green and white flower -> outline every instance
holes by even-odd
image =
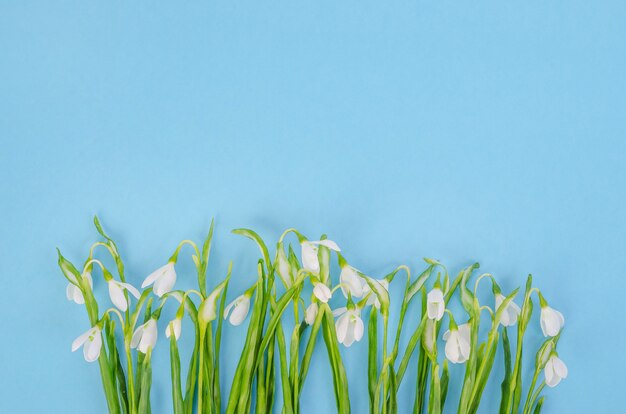
[[[92,362],[98,359],[99,357],[102,346],[101,328],[98,326],[94,326],[75,339],[72,344],[72,352],[74,352],[83,345],[84,359],[88,362]]]
[[[345,263],[341,268],[340,278],[341,288],[343,295],[347,298],[349,292],[352,297],[356,297],[358,298],[364,296],[364,285],[367,285],[359,275],[357,270],[353,267]]]
[[[245,293],[241,295],[228,304],[224,310],[224,319],[229,319],[229,321],[233,326],[237,326],[242,324],[246,317],[249,311],[250,306],[250,302],[251,294]]]
[[[182,329],[182,320],[177,317],[172,320],[168,324],[165,331],[165,334],[168,339],[170,338],[173,333],[175,338],[178,341],[180,337]]]
[[[521,311],[520,307],[514,302],[510,301],[508,305],[502,313],[500,321],[501,324],[506,327],[516,324],[519,315]],[[506,297],[500,293],[495,295],[495,310],[497,311],[503,302],[505,301]]]
[[[364,332],[364,324],[360,316],[360,312],[357,308],[351,309],[344,307],[333,310],[333,315],[338,318],[335,325],[338,342],[349,348],[353,343],[361,340]]]
[[[325,239],[326,240],[310,241],[301,241],[302,257],[303,268],[315,274],[319,273],[320,267],[319,260],[318,256],[319,244],[337,252],[341,251],[339,247],[335,242],[331,240]]]
[[[329,287],[324,284],[324,283],[319,282],[314,284],[313,293],[315,297],[323,303],[328,303],[328,302],[332,297],[332,293]]]
[[[146,277],[141,286],[142,289],[154,284],[153,291],[158,297],[161,297],[172,290],[175,284],[177,277],[175,270],[175,263],[172,260],[165,265],[156,270]]]
[[[445,311],[445,302],[443,293],[440,287],[436,285],[427,295],[427,313],[429,319],[437,320],[437,321],[441,320]]]
[[[123,312],[127,310],[129,305],[129,301],[124,294],[124,290],[126,290],[138,299],[139,299],[140,295],[139,291],[134,287],[127,283],[121,282],[111,278],[107,281],[108,285],[109,295],[112,302],[119,310]]]
[[[444,341],[446,341],[445,350],[446,359],[453,363],[464,363],[469,359],[471,350],[470,345],[470,327],[468,323],[457,326],[451,321],[450,330],[446,331],[443,336]]]
[[[157,323],[156,319],[150,318],[147,322],[137,328],[133,334],[131,341],[131,348],[136,348],[144,354],[148,352],[148,349],[153,349],[155,345],[158,338]]]
[[[317,316],[319,308],[316,302],[312,302],[307,308],[305,312],[305,321],[308,325],[312,325],[314,322]]]
[[[545,381],[546,385],[552,388],[559,384],[561,380],[567,378],[568,373],[568,369],[564,362],[560,359],[558,357],[556,353],[552,353],[545,366],[544,371]]]
[[[547,336],[553,337],[557,335],[560,331],[564,325],[565,320],[562,313],[550,307],[545,299],[541,293],[539,293],[540,304],[541,308],[540,319],[540,323],[543,334],[546,338]]]
[[[85,303],[85,300],[82,293],[81,289],[73,283],[68,283],[66,290],[66,295],[67,299],[81,305]],[[82,276],[82,277],[88,281],[90,288],[93,288],[93,281],[91,276],[91,272],[85,271]]]

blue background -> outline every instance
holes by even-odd
[[[353,264],[372,275],[381,275],[401,262],[421,270],[423,256],[439,257],[455,272],[475,260],[497,276],[506,291],[522,284],[529,271],[552,305],[566,315],[566,330],[558,350],[570,369],[570,377],[548,393],[544,412],[622,412],[626,358],[622,300],[625,286],[626,86],[626,3],[618,1],[489,1],[473,2],[427,1],[387,2],[352,1],[200,2],[41,2],[5,0],[0,6],[0,212],[0,265],[3,287],[0,353],[0,412],[103,412],[104,405],[97,364],[87,364],[79,353],[70,353],[70,342],[88,327],[84,310],[65,300],[65,281],[56,267],[56,245],[73,261],[82,262],[97,235],[90,222],[96,213],[121,247],[130,280],[136,284],[167,259],[182,238],[202,240],[214,215],[217,223],[210,283],[223,278],[230,258],[236,262],[230,296],[234,297],[254,280],[255,246],[228,232],[234,227],[252,227],[273,243],[284,228],[295,226],[312,238],[324,232],[337,241]],[[334,412],[331,380],[322,345],[318,347],[303,397],[303,412]],[[366,410],[365,341],[342,351],[350,378],[353,412]],[[155,353],[154,413],[170,412],[168,351],[161,341]],[[223,385],[228,388],[246,329],[226,328]],[[490,381],[481,412],[492,412],[499,401],[499,377]],[[192,287],[194,275],[186,255],[179,266],[179,287]],[[401,391],[401,413],[412,405],[413,367]],[[536,343],[541,336],[536,320],[528,343]],[[96,290],[105,288],[97,277]]]

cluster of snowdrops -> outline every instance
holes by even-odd
[[[98,362],[109,413],[150,413],[150,392],[152,381],[151,355],[159,335],[157,325],[166,302],[174,300],[177,311],[164,330],[170,349],[173,413],[270,413],[276,404],[282,405],[281,413],[300,413],[300,397],[313,356],[314,346],[324,343],[330,368],[338,413],[350,413],[348,383],[340,349],[362,340],[367,330],[368,352],[368,389],[370,413],[394,413],[398,411],[397,394],[414,354],[417,361],[413,413],[442,413],[447,398],[450,371],[447,364],[465,364],[460,399],[453,403],[460,414],[477,412],[500,343],[505,357],[499,413],[538,413],[542,410],[544,386],[555,387],[567,374],[567,368],[556,352],[564,321],[562,314],[550,307],[529,276],[523,292],[503,293],[491,274],[474,275],[478,263],[461,270],[454,279],[439,261],[424,258],[426,268],[413,278],[408,266],[399,266],[380,279],[359,272],[343,255],[339,245],[323,236],[317,241],[310,240],[293,228],[285,231],[278,240],[273,256],[260,235],[249,229],[237,229],[232,232],[252,239],[260,249],[257,282],[229,302],[227,298],[232,262],[224,279],[207,288],[207,272],[213,233],[213,222],[202,247],[189,240],[181,241],[167,262],[144,279],[141,292],[126,281],[125,267],[115,242],[106,234],[96,216],[94,223],[103,240],[93,244],[82,267],[77,267],[59,253],[59,265],[68,282],[67,298],[86,308],[91,327],[71,344],[74,352],[82,346],[85,360]],[[227,398],[221,399],[220,354],[223,320],[239,326],[250,316],[245,342]],[[540,305],[540,328],[546,338],[531,358],[533,378],[522,390],[523,339],[533,311],[533,296]],[[198,290],[176,291],[176,267],[182,247],[189,245],[198,280]],[[185,316],[193,322],[195,339],[186,374],[182,371],[178,345]],[[389,322],[391,282],[405,281],[395,333]],[[92,290],[96,272],[105,280],[112,306],[101,312]],[[490,304],[481,304],[476,296],[480,281],[490,282],[493,298]],[[464,316],[454,316],[448,306],[454,296],[460,298]],[[108,269],[95,255],[99,252],[112,257],[115,269]],[[293,312],[294,327],[289,331],[282,317],[286,311]],[[330,309],[329,300],[339,294],[346,306]],[[417,319],[417,326],[408,333],[403,331],[405,318]],[[486,338],[479,338],[481,320],[489,321]],[[331,278],[331,261],[338,260],[339,277]],[[439,356],[439,337],[445,342],[444,355]],[[281,402],[275,398],[277,386],[282,390]],[[295,235],[293,245],[285,239]]]

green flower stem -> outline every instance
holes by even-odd
[[[276,330],[276,335],[279,352],[280,372],[283,397],[283,405],[282,414],[294,414],[294,405],[296,402],[292,396],[292,385],[290,381],[287,362],[285,339],[283,329],[281,324],[278,324]]]
[[[199,357],[199,365],[200,371],[198,377],[198,389],[197,404],[198,414],[202,414],[204,406],[203,401],[204,394],[204,390],[203,386],[205,374],[204,373],[204,365],[205,343],[205,333],[208,326],[201,324],[200,327]]]
[[[531,407],[535,406],[535,402],[536,402],[540,394],[543,390],[545,386],[545,382],[542,382],[533,395],[531,401],[530,407]],[[542,402],[535,407],[535,411],[536,413],[538,408],[539,412],[541,410],[541,406]],[[530,408],[529,411],[530,413]]]
[[[171,366],[172,388],[172,392],[173,408],[174,414],[183,414],[184,412],[181,384],[180,359],[175,335],[170,335],[170,356]]]
[[[517,413],[519,410],[519,402],[521,398],[521,369],[523,345],[523,337],[533,309],[533,304],[531,299],[532,287],[532,276],[529,275],[526,282],[525,293],[520,315],[518,319],[518,328],[515,361],[508,392],[506,398],[507,406],[505,412],[506,414]]]
[[[309,339],[306,346],[304,355],[302,359],[299,376],[299,392],[301,392],[303,388],[305,380],[306,379],[316,342],[317,336],[323,320],[325,313],[318,310],[315,320],[312,326],[311,331],[309,335]]]
[[[370,404],[370,414],[374,414],[375,406],[378,367],[378,358],[377,343],[378,339],[377,330],[377,317],[378,313],[376,308],[372,308],[370,314],[368,325],[368,389]]]
[[[537,367],[534,371],[533,378],[530,386],[529,389],[526,401],[523,408],[523,414],[531,413],[529,412],[531,411],[533,404],[533,400],[532,398],[533,394],[540,371]]]

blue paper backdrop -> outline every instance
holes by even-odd
[[[83,309],[65,300],[65,282],[56,266],[56,245],[73,261],[83,261],[90,243],[98,238],[90,220],[97,213],[121,247],[130,280],[137,286],[150,271],[163,263],[181,238],[203,239],[213,215],[217,223],[210,282],[223,278],[229,260],[236,260],[230,294],[232,298],[253,281],[257,249],[248,241],[228,233],[234,227],[252,227],[273,243],[283,229],[294,225],[312,238],[324,232],[339,243],[354,266],[378,276],[403,262],[421,270],[423,256],[439,257],[455,272],[475,260],[498,277],[505,291],[522,284],[530,271],[552,305],[566,314],[566,330],[558,350],[570,369],[570,377],[546,395],[545,413],[623,411],[625,357],[622,300],[625,286],[625,187],[626,3],[618,1],[569,1],[508,2],[394,1],[236,2],[56,2],[4,1],[0,6],[0,217],[0,265],[3,285],[0,354],[0,413],[104,412],[98,367],[69,352],[72,339],[89,327]],[[303,412],[334,412],[330,371],[320,345],[303,394]],[[350,380],[353,412],[366,412],[366,342],[342,350]],[[155,353],[154,414],[170,412],[168,350],[161,341]],[[245,328],[225,328],[224,387],[229,387]],[[500,358],[495,378],[489,383],[481,412],[493,412],[498,403]],[[400,394],[401,413],[411,408],[415,365]],[[188,256],[179,265],[179,286],[191,287],[194,281]],[[541,338],[535,319],[529,345]]]

